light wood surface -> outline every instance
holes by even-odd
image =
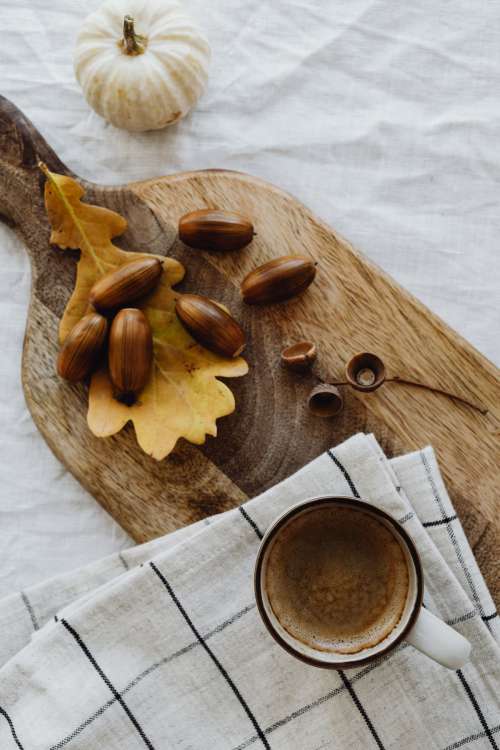
[[[200,448],[181,442],[169,458],[158,463],[141,452],[130,428],[105,441],[93,437],[86,425],[86,389],[61,382],[54,372],[58,321],[73,285],[77,253],[58,253],[48,244],[49,228],[43,205],[43,178],[35,164],[40,157],[54,171],[70,173],[31,125],[10,102],[0,100],[0,215],[23,237],[32,263],[33,285],[21,371],[26,398],[34,420],[55,454],[93,495],[138,542],[232,506],[278,482],[329,447],[358,431],[373,431],[389,456],[433,444],[452,498],[495,599],[500,602],[498,490],[500,389],[497,369],[428,310],[287,193],[245,174],[217,170],[187,173],[111,188],[83,182],[87,201],[107,206],[126,216],[130,228],[117,243],[125,249],[169,255],[183,262],[188,272],[178,290],[200,292],[223,302],[242,323],[250,338],[246,355],[252,369],[247,377],[229,381],[238,405],[234,414],[218,421],[219,435]],[[372,350],[384,359],[389,375],[412,376],[482,403],[490,409],[486,417],[439,394],[389,383],[370,395],[344,389],[345,409],[339,417],[329,420],[317,419],[306,410],[307,393],[321,379],[343,379],[343,367],[348,358],[360,350]],[[239,281],[259,263],[289,253],[307,254],[318,261],[317,280],[304,296],[281,305],[249,308],[240,301]],[[179,217],[189,211],[209,207],[241,211],[253,219],[257,235],[251,245],[242,251],[218,254],[193,250],[179,243],[176,230]],[[278,365],[281,348],[303,338],[316,342],[319,354],[313,375],[302,376],[286,371]]]

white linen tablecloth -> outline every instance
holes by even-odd
[[[116,131],[88,109],[72,73],[72,48],[83,15],[97,7],[100,0],[0,0],[0,92],[24,110],[62,159],[79,175],[104,183],[118,183],[186,169],[221,167],[247,171],[277,184],[296,195],[490,357],[500,361],[500,329],[497,195],[500,167],[498,136],[500,57],[500,8],[486,0],[436,3],[431,0],[396,4],[390,0],[275,0],[271,3],[187,0],[185,4],[207,32],[214,52],[208,91],[191,116],[167,131],[137,135]],[[0,488],[0,596],[128,546],[132,542],[58,463],[35,429],[24,404],[19,375],[23,332],[30,286],[29,266],[21,244],[5,226],[0,226]]]

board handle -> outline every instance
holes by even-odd
[[[43,204],[43,192],[44,178],[37,166],[39,160],[46,163],[51,171],[66,174],[71,174],[70,170],[65,166],[31,122],[11,101],[0,95],[0,219],[9,225],[29,232],[29,226],[39,223]]]

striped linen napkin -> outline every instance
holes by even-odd
[[[243,506],[0,601],[0,750],[134,750],[146,747],[152,750],[242,750],[248,747],[282,750],[435,749],[443,750],[500,748],[500,673],[499,618],[447,494],[431,447],[388,461],[372,436],[357,435],[321,456],[283,482]],[[341,672],[322,670],[303,664],[283,651],[266,631],[257,613],[253,593],[253,565],[261,536],[272,520],[294,502],[319,494],[358,495],[396,517],[411,534],[421,554],[426,581],[425,604],[472,642],[472,660],[456,672],[440,667],[404,643],[393,652],[364,667]]]

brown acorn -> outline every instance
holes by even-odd
[[[195,340],[210,350],[222,356],[229,357],[237,357],[245,347],[246,340],[244,331],[233,317],[215,302],[206,297],[194,294],[184,294],[176,300],[176,313],[183,324]]]
[[[313,282],[316,272],[316,264],[308,257],[294,255],[277,258],[262,265],[251,272],[242,280],[241,291],[245,303],[252,304],[266,304],[284,301],[301,293]]]
[[[118,269],[107,274],[97,281],[90,290],[89,299],[92,305],[98,310],[105,311],[116,309],[135,301],[151,292],[159,282],[163,268],[162,262],[158,258],[152,257],[145,257],[122,265]]]
[[[57,358],[57,372],[63,378],[71,382],[77,382],[85,379],[96,366],[101,352],[105,343],[108,324],[105,318],[94,312],[83,317],[72,329],[63,342]]]
[[[368,392],[374,391],[382,385],[386,378],[386,371],[384,363],[377,355],[367,352],[362,352],[353,356],[346,365],[345,370],[346,378],[348,382],[355,390]]]
[[[254,233],[253,226],[250,220],[241,214],[236,212],[211,209],[204,209],[191,212],[182,217],[179,222],[179,238],[187,245],[194,248],[208,250],[229,251],[243,248],[252,241]]]
[[[110,330],[108,363],[110,376],[118,399],[129,405],[135,402],[137,395],[147,383],[150,373],[153,355],[153,344],[150,326],[145,316],[141,310],[133,308],[125,308],[120,311],[114,319]]]

